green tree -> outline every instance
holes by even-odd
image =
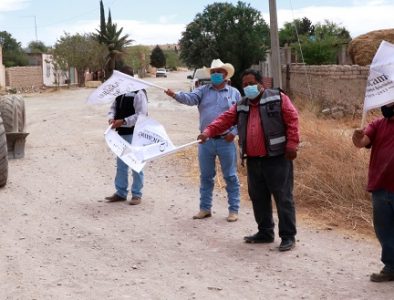
[[[131,44],[133,40],[129,38],[128,33],[122,36],[123,26],[118,31],[117,24],[112,22],[111,10],[109,10],[107,22],[105,24],[105,20],[104,7],[102,1],[100,1],[100,28],[94,36],[98,42],[99,42],[107,46],[108,52],[107,61],[105,65],[105,79],[109,78],[112,74],[113,70],[120,67],[123,64],[122,59],[122,54],[124,54],[124,49],[127,45]]]
[[[269,46],[269,28],[259,11],[253,8],[248,4],[239,1],[236,6],[229,3],[214,3],[206,7],[202,13],[198,13],[192,22],[188,24],[179,42],[181,51],[180,58],[185,62],[188,67],[196,67],[209,66],[212,60],[218,58],[225,62],[228,62],[234,65],[236,71],[232,81],[235,86],[240,87],[240,72],[263,59]]]
[[[53,58],[59,68],[64,71],[68,71],[71,67],[75,67],[77,70],[80,87],[84,84],[84,74],[87,69],[93,70],[102,69],[104,64],[107,53],[106,47],[97,42],[97,41],[92,35],[86,34],[83,35],[79,34],[71,35],[65,32],[65,35],[58,39],[53,50]]]
[[[301,19],[295,19],[291,22],[285,22],[283,26],[279,31],[279,38],[280,46],[284,46],[287,42],[289,45],[298,41],[297,36],[311,36],[314,34],[315,29],[311,21],[307,18],[305,17]]]
[[[348,31],[345,27],[342,27],[335,23],[325,19],[324,23],[320,23],[320,22],[315,25],[315,35],[317,39],[323,39],[327,37],[336,37],[338,42],[349,42],[351,39],[350,33]]]
[[[3,53],[3,63],[5,67],[24,66],[28,64],[28,59],[21,46],[21,43],[16,41],[17,40],[13,38],[11,34],[5,31],[1,31],[0,33],[0,37],[2,45]]]
[[[171,49],[163,50],[164,56],[165,54],[166,63],[166,67],[172,70],[176,70],[179,65],[180,67],[181,63],[177,49],[176,50],[176,46],[175,49]]]
[[[125,54],[123,58],[125,63],[133,68],[134,71],[138,73],[139,77],[141,78],[145,77],[149,64],[148,58],[151,53],[151,49],[147,46],[139,45],[135,45],[137,46],[133,46],[125,48]]]
[[[347,43],[351,40],[350,33],[344,28],[331,21],[325,20],[325,23],[317,23],[314,27],[314,34],[309,36],[304,36],[301,40],[301,47],[303,52],[303,56],[306,64],[314,65],[325,64],[337,64],[337,53],[342,45]],[[299,47],[293,44],[293,46],[300,56],[300,51]]]
[[[98,38],[100,43],[103,43],[103,37],[106,33],[106,28],[105,15],[104,6],[102,0],[100,0],[100,29]]]
[[[323,23],[318,23],[315,25],[308,19],[304,17],[303,19],[296,19],[291,22],[286,22],[279,32],[280,45],[284,46],[285,43],[289,44],[294,51],[301,57],[301,51],[306,64],[335,64],[337,60],[337,53],[342,44],[348,43],[351,39],[349,32],[345,28],[327,20]]]
[[[41,41],[32,41],[28,44],[28,48],[29,48],[31,53],[47,53],[48,51],[48,47]]]
[[[165,67],[166,65],[166,58],[161,48],[157,45],[156,45],[152,51],[151,55],[150,56],[150,64],[154,67],[158,68]]]

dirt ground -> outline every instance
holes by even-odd
[[[27,130],[30,134],[27,139],[25,159],[9,161],[9,183],[0,192],[0,299],[393,299],[394,283],[373,283],[369,281],[369,274],[381,269],[379,246],[374,238],[367,238],[310,224],[298,218],[297,246],[292,252],[278,253],[279,237],[270,245],[243,244],[243,236],[254,233],[256,228],[250,203],[243,194],[239,222],[226,223],[227,208],[225,191],[215,188],[213,217],[205,220],[192,220],[191,216],[197,212],[199,195],[198,179],[189,166],[196,160],[183,152],[165,157],[149,163],[145,168],[145,185],[142,205],[134,206],[123,203],[108,204],[102,199],[114,192],[113,183],[116,160],[104,142],[103,133],[107,126],[106,119],[107,106],[87,106],[84,101],[92,89],[74,89],[26,96]],[[150,116],[161,122],[176,146],[195,140],[198,133],[198,117],[196,108],[177,104],[160,90],[151,88],[148,92]],[[188,90],[187,72],[169,73],[168,78],[147,79],[165,87]]]

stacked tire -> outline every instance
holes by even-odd
[[[8,174],[8,160],[7,145],[5,131],[4,125],[2,117],[0,112],[0,187],[2,187],[6,185]]]
[[[25,111],[25,105],[24,100],[22,96],[14,95],[6,95],[0,97],[0,187],[5,186],[8,176],[8,154],[6,133],[11,132],[23,132],[25,128],[25,122],[26,118]]]

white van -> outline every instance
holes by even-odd
[[[191,91],[200,86],[203,85],[207,84],[211,82],[210,78],[210,74],[207,68],[205,67],[201,68],[199,68],[194,70],[193,75],[190,75],[186,77],[191,80],[190,83],[190,91]]]

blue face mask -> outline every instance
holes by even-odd
[[[224,82],[224,77],[222,73],[214,73],[210,75],[211,81],[213,85],[219,85]]]
[[[255,85],[249,85],[244,88],[243,89],[245,96],[250,99],[255,99],[260,93],[259,89],[257,84]]]

